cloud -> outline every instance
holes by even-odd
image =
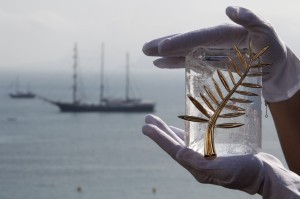
[[[63,16],[55,12],[48,10],[39,10],[32,12],[18,13],[12,12],[8,12],[0,8],[0,22],[2,29],[12,31],[16,31],[20,32],[27,31],[33,32],[34,31],[64,31],[69,30],[74,28],[74,24],[72,20],[70,20]]]

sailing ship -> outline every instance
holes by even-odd
[[[19,91],[14,93],[9,93],[9,96],[14,99],[32,99],[36,97],[36,94],[33,93],[28,91],[29,92],[23,92]]]
[[[127,52],[126,57],[126,78],[125,95],[125,99],[113,99],[105,98],[104,95],[104,44],[102,44],[101,51],[101,68],[100,73],[101,71],[100,80],[100,97],[98,104],[91,104],[82,102],[78,99],[77,94],[77,46],[75,43],[74,52],[73,79],[72,94],[73,102],[65,102],[55,101],[44,99],[52,104],[57,106],[61,112],[72,112],[76,113],[85,112],[154,112],[155,103],[148,101],[148,102],[141,99],[131,98],[129,94],[130,83],[129,70],[129,56]]]
[[[36,97],[36,93],[35,95],[34,93],[30,91],[29,86],[28,87],[27,91],[20,91],[19,88],[19,82],[17,78],[15,87],[15,92],[11,93],[9,93],[9,96],[14,99],[32,99]]]

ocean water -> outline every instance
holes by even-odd
[[[13,75],[3,76],[0,81],[0,174],[0,199],[125,199],[163,199],[186,198],[190,199],[209,198],[220,199],[243,198],[262,198],[257,195],[252,196],[239,191],[230,190],[212,185],[199,184],[190,174],[167,155],[153,142],[141,133],[146,113],[86,113],[80,114],[60,113],[57,108],[38,99],[30,100],[11,100],[7,94],[12,89],[8,81],[13,80]],[[139,75],[136,79],[139,89],[139,94],[145,98],[151,99],[156,102],[156,114],[169,124],[183,128],[184,123],[176,117],[184,112],[184,73],[162,71],[151,74]],[[32,90],[42,96],[54,99],[71,100],[70,87],[70,77],[62,76],[32,74],[31,85]],[[284,162],[284,160],[271,117],[263,120],[263,151],[273,154]],[[96,80],[85,83],[87,100],[96,101],[98,94]],[[115,89],[114,93],[123,94],[123,84],[117,85],[110,83],[111,88]]]

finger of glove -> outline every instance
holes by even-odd
[[[155,126],[156,126],[164,132],[168,134],[170,136],[177,142],[181,145],[184,146],[185,146],[185,144],[183,140],[176,135],[176,133],[174,133],[166,123],[162,121],[159,117],[152,115],[148,115],[145,117],[145,121],[147,124],[151,124]]]
[[[273,54],[280,49],[282,49],[279,39],[276,35],[276,34],[271,24],[266,20],[262,17],[251,11],[245,8],[239,7],[227,7],[226,12],[227,16],[234,22],[244,27],[249,33],[249,39],[250,37],[252,41],[253,39],[253,44],[254,50],[259,50],[264,47],[269,46],[269,50],[265,53],[265,57],[267,55],[271,56],[269,51],[271,50],[274,57],[281,57],[279,52],[278,56]],[[268,61],[270,60],[266,60],[264,61]]]
[[[148,124],[144,126],[143,125],[142,131],[144,134],[150,138],[155,142],[166,152],[174,159],[176,160],[176,156],[177,152],[183,147],[180,144],[169,135],[165,132],[156,126],[152,124]]]
[[[277,158],[270,154],[264,153],[262,152],[255,155],[259,158],[259,159],[265,163],[275,166],[275,165],[279,167],[284,167],[281,161]]]
[[[271,24],[266,20],[262,17],[247,9],[240,7],[229,7],[226,9],[226,13],[231,20],[236,23],[244,27],[249,33],[249,38],[253,39],[253,44],[254,50],[259,50],[264,47],[269,46],[269,50],[265,53],[264,52],[263,61],[269,63],[280,63],[284,60],[286,53],[286,47],[284,43],[280,39],[277,35]],[[267,67],[262,70],[267,71],[270,69],[275,67]]]
[[[184,132],[185,134],[184,130],[181,129],[173,126],[169,126],[170,128],[178,137],[184,141]]]
[[[159,68],[168,69],[174,69],[185,68],[185,57],[167,57],[165,58],[161,58],[157,59],[152,63]],[[223,69],[226,69],[226,64],[228,64],[228,62],[224,61],[210,61],[206,63],[215,68]]]
[[[185,57],[173,57],[171,58],[161,58],[157,59],[152,63],[156,66],[160,68],[166,68],[173,69],[184,68],[185,66]]]
[[[202,29],[185,33],[176,35],[172,37],[169,37],[161,41],[158,45],[158,51],[159,55],[164,56],[173,55],[176,53],[180,53],[188,51],[191,51],[197,47],[201,47],[214,46],[228,48],[232,47],[232,44],[236,44],[240,47],[247,47],[247,31],[243,28],[239,26],[235,25],[227,24]]]
[[[266,32],[262,30],[268,29],[271,27],[269,23],[270,22],[268,22],[260,16],[249,10],[245,8],[239,7],[235,7],[229,6],[231,7],[227,7],[226,12],[227,16],[234,22],[242,26],[250,32],[258,32],[256,31],[262,32]],[[263,31],[258,31],[261,30]]]
[[[177,34],[173,34],[171,35],[166,36],[159,38],[155,39],[149,42],[145,43],[142,49],[142,50],[145,55],[152,56],[159,56],[158,50],[158,46],[161,41],[168,38],[173,36]]]

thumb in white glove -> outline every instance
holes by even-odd
[[[236,156],[220,157],[214,160],[207,160],[200,154],[186,147],[183,143],[183,131],[174,127],[170,127],[159,118],[153,115],[149,115],[145,117],[146,124],[143,128],[143,133],[151,138],[155,142],[175,160],[185,168],[201,183],[205,183],[217,185],[232,189],[240,190],[252,194],[258,193],[267,199],[280,199],[285,198],[292,199],[300,197],[300,177],[294,173],[285,169],[279,160],[268,154],[262,153]]]
[[[227,16],[236,24],[225,24],[193,31],[181,34],[178,34],[156,39],[145,44],[142,51],[147,55],[152,56],[159,56],[163,57],[154,61],[155,65],[162,68],[179,68],[184,67],[185,61],[185,56],[196,48],[203,47],[216,47],[231,48],[234,44],[241,48],[248,47],[249,40],[253,40],[253,48],[257,51],[269,45],[268,51],[263,56],[263,63],[273,63],[263,70],[271,73],[263,77],[263,97],[269,102],[276,102],[288,99],[294,95],[300,88],[300,62],[290,49],[284,44],[278,36],[270,23],[261,17],[247,9],[239,7],[228,7],[226,11]]]

